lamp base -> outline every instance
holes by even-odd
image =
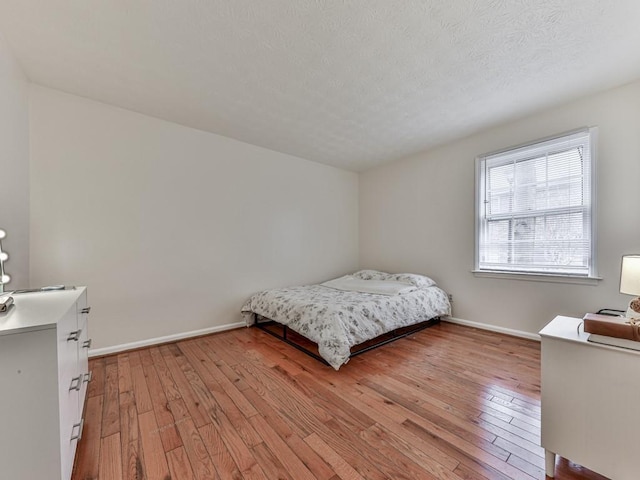
[[[637,320],[640,320],[640,297],[636,297],[629,302],[628,308],[625,315],[628,319],[629,318]]]

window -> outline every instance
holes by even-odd
[[[594,256],[594,156],[592,145],[596,133],[594,127],[519,147],[478,157],[476,161],[476,259],[475,272],[535,274],[592,278],[596,276]]]

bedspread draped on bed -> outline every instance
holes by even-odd
[[[269,290],[253,295],[242,308],[242,313],[246,315],[248,326],[254,322],[256,314],[283,324],[316,343],[320,355],[336,370],[349,360],[351,347],[393,330],[450,313],[450,305],[446,293],[434,284],[428,277],[406,274],[393,275],[374,271],[361,271],[354,274],[360,278],[405,280],[409,276],[409,281],[419,288],[408,293],[393,295],[385,295],[338,290],[320,285],[311,285]]]

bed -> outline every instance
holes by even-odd
[[[324,362],[337,370],[353,356],[352,348],[387,334],[399,332],[397,336],[392,335],[392,340],[400,336],[406,336],[405,330],[414,325],[420,329],[439,320],[440,316],[450,314],[450,305],[447,294],[428,277],[415,274],[393,274],[372,270],[362,270],[352,274],[319,284],[268,290],[253,295],[241,309],[248,325],[263,327],[274,322],[281,325],[283,333],[278,336],[268,329],[263,329]],[[305,348],[297,346],[286,337],[288,328],[317,344],[319,356]]]

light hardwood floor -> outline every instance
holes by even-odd
[[[440,324],[355,358],[337,372],[256,329],[242,329],[92,360],[93,380],[89,386],[84,435],[79,445],[73,480],[147,479],[151,480],[230,479],[352,480],[359,479],[544,479],[543,451],[539,446],[540,414],[540,344],[530,341],[446,323]],[[561,458],[556,468],[556,479],[604,479]]]

